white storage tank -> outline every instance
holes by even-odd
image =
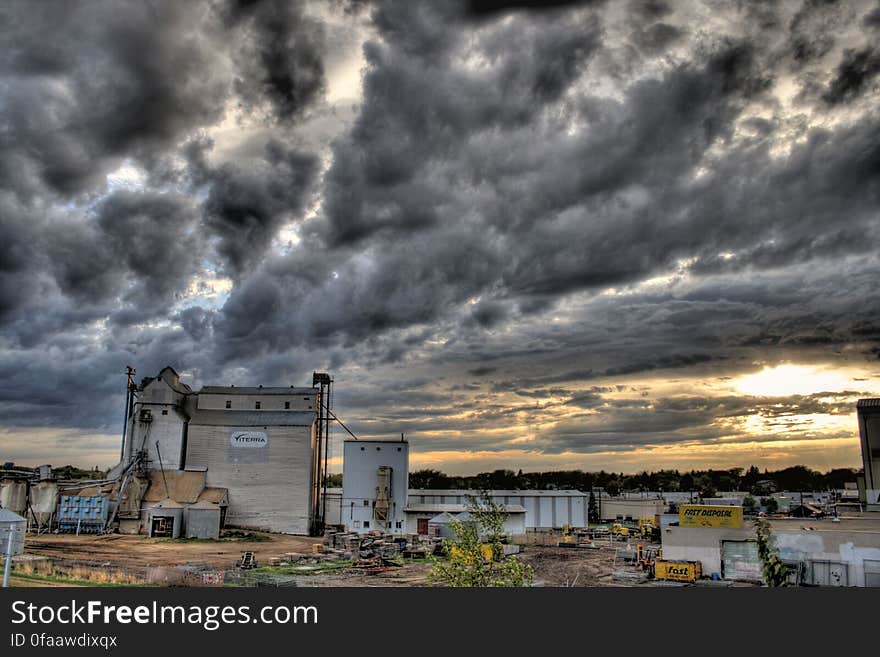
[[[0,480],[0,507],[7,509],[17,514],[23,514],[26,512],[27,502],[28,482],[23,479],[10,479]]]

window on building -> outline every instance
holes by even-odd
[[[363,527],[365,528],[369,528],[370,526],[370,522],[365,520],[364,522],[363,520]]]
[[[397,529],[401,529],[402,527],[402,521],[397,521],[395,525],[395,526]]]
[[[290,403],[289,401],[285,401],[284,406],[285,410],[289,410],[290,408]]]
[[[354,528],[360,528],[361,524],[362,523],[358,520],[353,521]]]
[[[163,409],[161,412],[162,415],[168,415],[168,411],[167,409]]]
[[[232,405],[231,400],[226,400],[225,404],[225,408],[230,410]]]
[[[261,408],[261,403],[260,401],[256,401],[255,404],[255,408],[256,410],[260,410]]]
[[[365,506],[369,506],[369,500],[363,500],[363,505]]]

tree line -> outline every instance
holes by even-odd
[[[592,472],[569,470],[527,473],[501,469],[470,476],[449,475],[435,469],[422,469],[410,473],[409,484],[411,489],[546,490],[576,490],[587,491],[599,487],[613,496],[623,492],[654,491],[694,491],[705,497],[711,497],[718,491],[745,491],[757,494],[765,494],[774,490],[805,491],[820,491],[844,488],[846,483],[854,483],[861,470],[840,468],[823,473],[800,464],[779,470],[760,470],[756,467],[681,471],[675,470],[644,471],[637,474],[627,474],[602,471]]]

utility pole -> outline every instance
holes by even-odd
[[[124,453],[127,430],[129,416],[131,411],[131,404],[133,392],[133,377],[136,371],[135,369],[129,366],[126,366],[127,383],[126,384],[126,401],[121,445],[120,462],[124,459]]]

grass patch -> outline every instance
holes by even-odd
[[[37,581],[68,584],[76,586],[136,586],[145,584],[144,579],[133,573],[125,571],[94,568],[78,565],[66,565],[56,564],[46,561],[35,561],[14,565],[12,572],[14,576]]]
[[[19,579],[38,582],[57,584],[62,584],[79,587],[94,587],[117,588],[134,586],[133,584],[118,582],[102,582],[68,578],[61,575],[40,575],[28,573],[13,572],[13,576]]]

